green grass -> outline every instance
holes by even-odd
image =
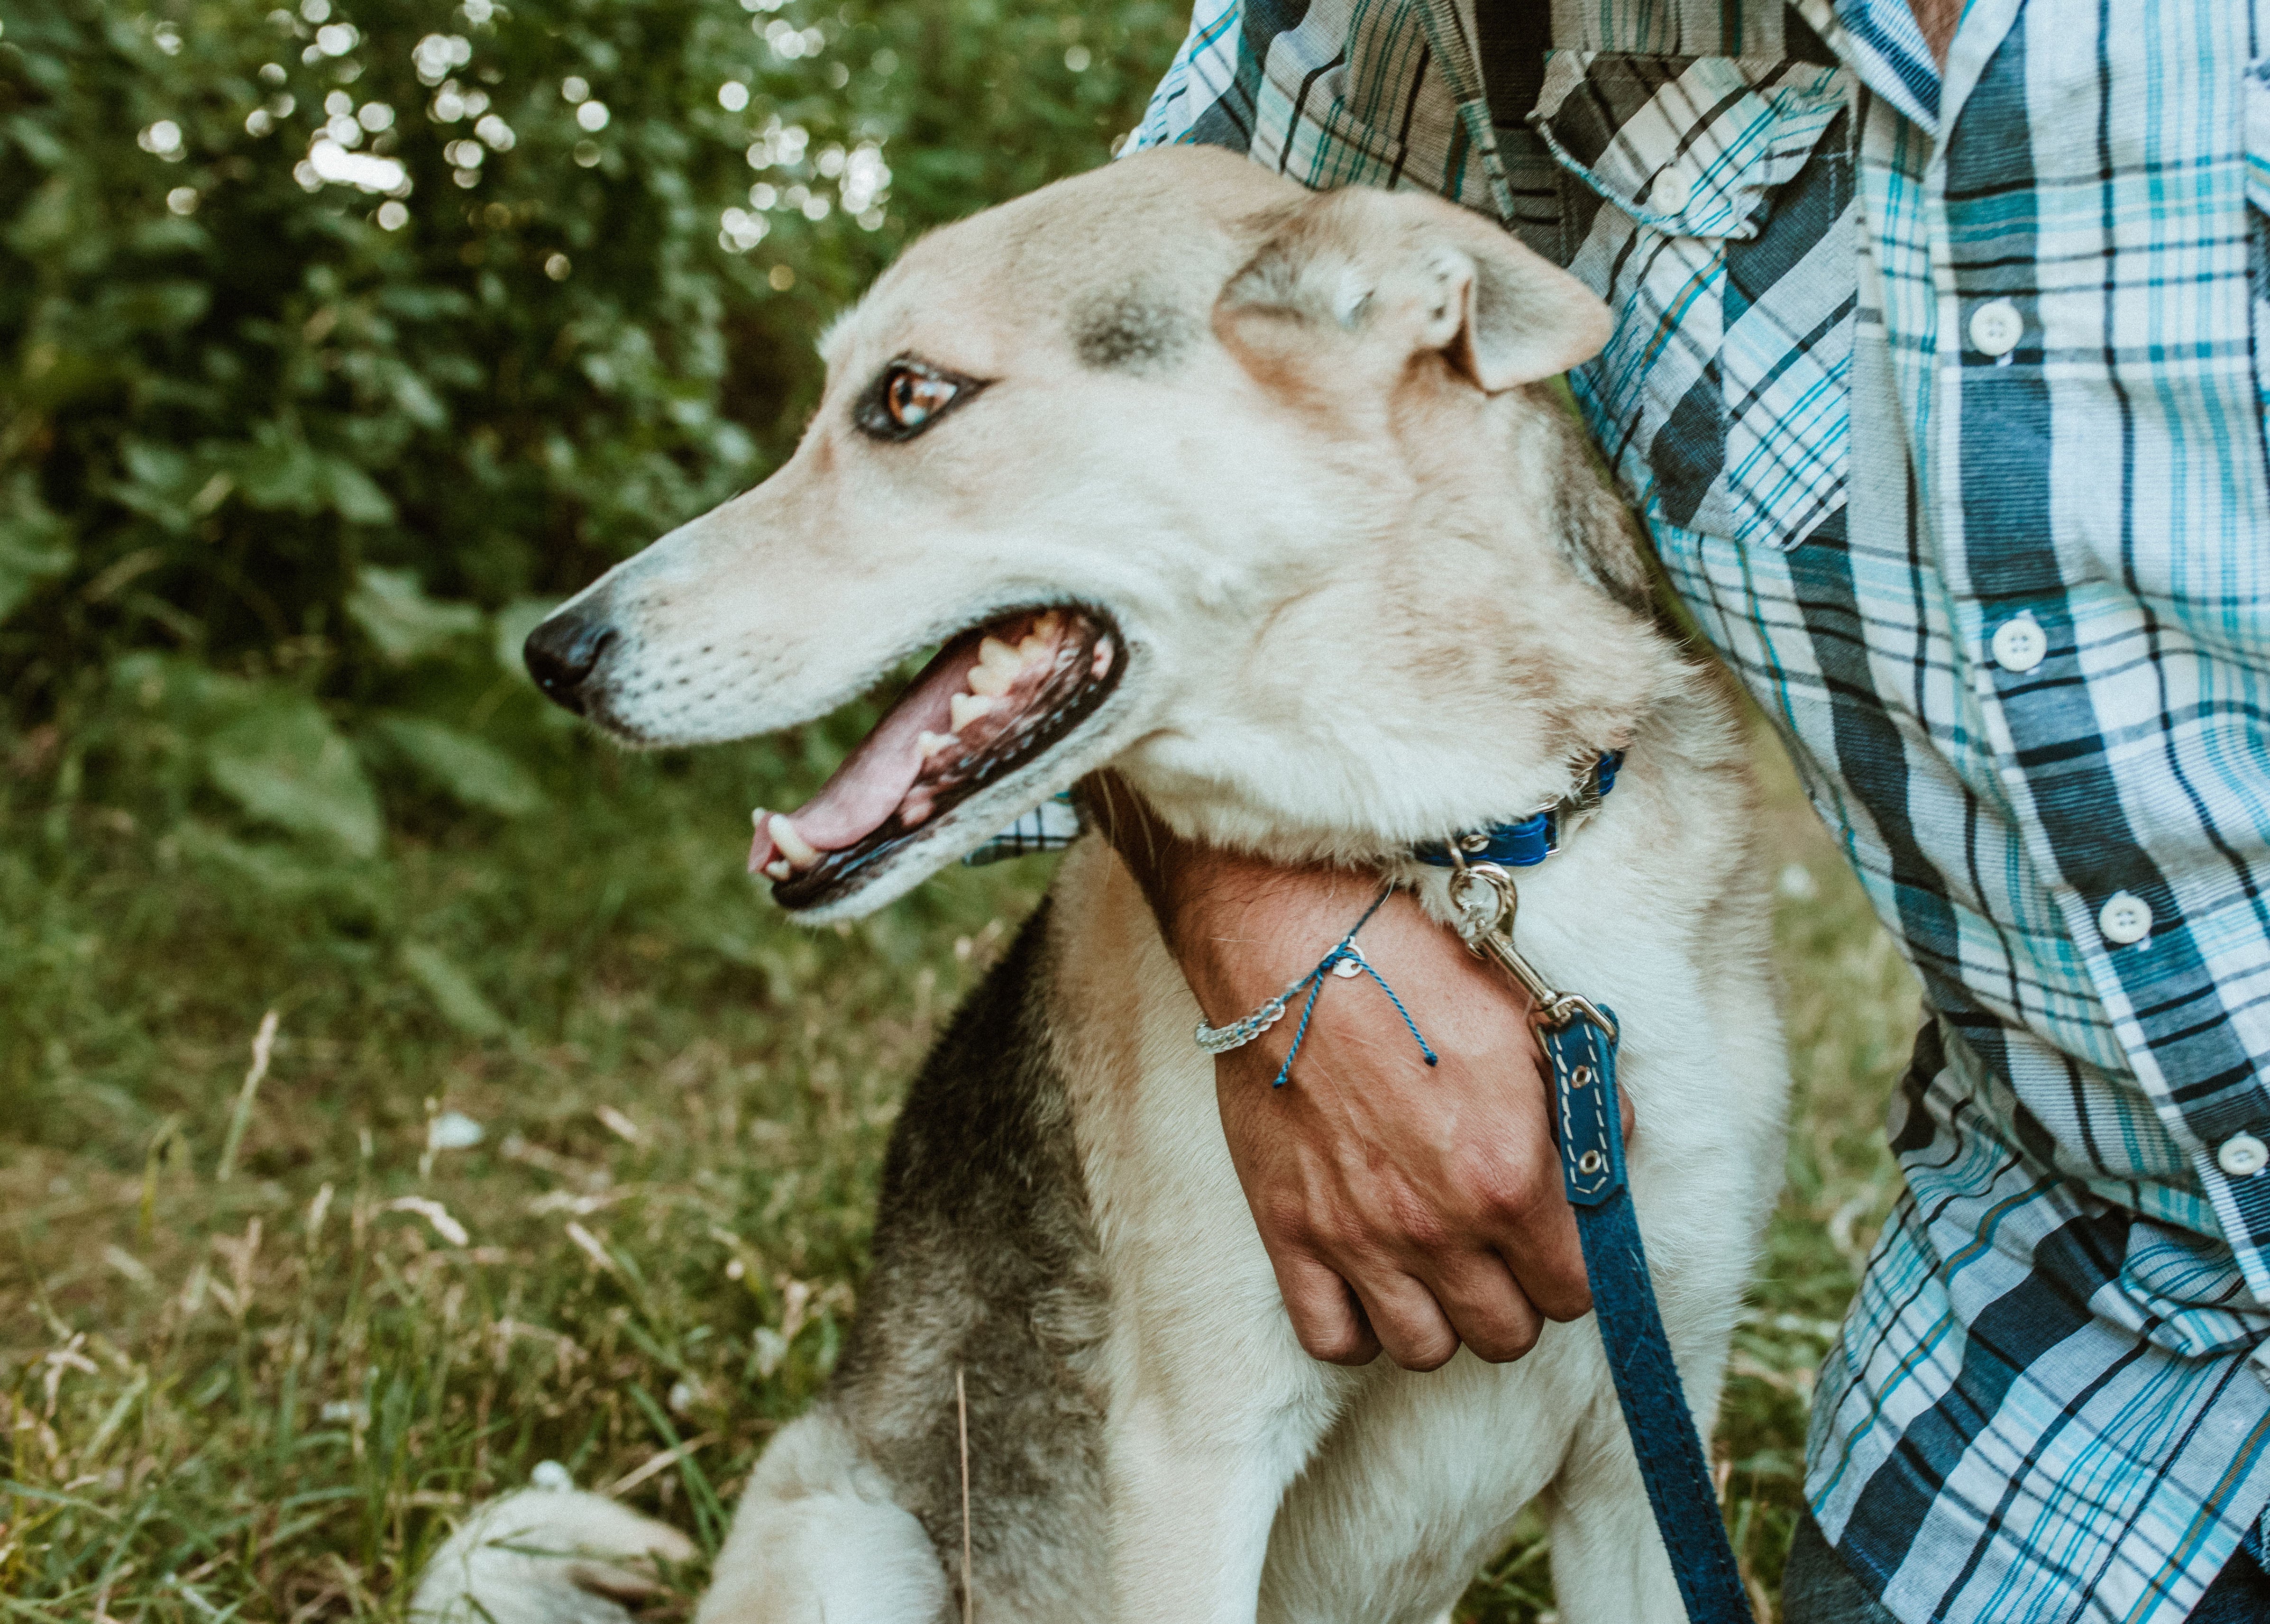
[[[936,1027],[1046,884],[1045,861],[950,872],[863,925],[815,935],[783,925],[738,872],[746,807],[817,773],[823,743],[655,759],[562,745],[549,769],[546,807],[514,822],[391,805],[389,851],[359,863],[250,838],[194,797],[161,812],[137,802],[133,735],[110,739],[108,777],[85,771],[70,737],[0,735],[0,1613],[3,1620],[301,1620],[398,1617],[410,1576],[463,1509],[551,1460],[714,1544],[754,1455],[826,1379],[857,1294],[879,1160],[901,1087]],[[1915,1015],[1912,986],[1780,762],[1769,754],[1769,848],[1792,871],[1777,925],[1799,1089],[1788,1184],[1737,1351],[1718,1449],[1744,1562],[1764,1597],[1777,1582],[1798,1493],[1810,1376],[1895,1186],[1879,1124]],[[1528,1537],[1478,1582],[1461,1616],[1481,1624],[1550,1616],[1542,1550]],[[478,1146],[429,1149],[429,1123],[449,1111],[484,1125]],[[255,1034],[269,1009],[278,1016],[269,1069],[241,1109]],[[700,1575],[657,1609],[682,1617]],[[235,1120],[233,1175],[218,1176]]]

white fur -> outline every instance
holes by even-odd
[[[822,1410],[784,1428],[768,1449],[741,1501],[700,1615],[717,1624],[746,1620],[930,1620],[941,1614],[948,1592],[938,1554],[917,1521],[894,1503],[882,1477],[861,1459],[843,1427]]]
[[[528,1489],[486,1503],[460,1527],[428,1564],[410,1604],[412,1624],[630,1624],[631,1614],[621,1603],[644,1598],[656,1589],[651,1557],[679,1563],[692,1559],[695,1546],[684,1534],[595,1494],[570,1490]]]

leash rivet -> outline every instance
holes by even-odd
[[[1599,1174],[1606,1163],[1602,1155],[1598,1150],[1586,1150],[1579,1156],[1577,1165],[1579,1172],[1589,1175]]]
[[[1580,1064],[1572,1069],[1570,1075],[1570,1084],[1573,1088],[1583,1088],[1589,1086],[1592,1080],[1592,1071],[1589,1065]]]

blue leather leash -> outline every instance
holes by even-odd
[[[1691,1624],[1752,1624],[1752,1616],[1727,1536],[1711,1478],[1655,1300],[1627,1176],[1615,1070],[1619,1033],[1613,1012],[1580,996],[1554,990],[1513,945],[1517,895],[1510,873],[1495,863],[1455,860],[1450,892],[1470,946],[1496,962],[1529,992],[1541,1042],[1553,1073],[1554,1120],[1566,1192],[1575,1213],[1597,1321],[1647,1494]]]

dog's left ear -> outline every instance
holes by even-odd
[[[1272,223],[1276,229],[1220,294],[1213,320],[1223,341],[1257,363],[1279,359],[1294,335],[1285,324],[1324,324],[1416,353],[1436,352],[1475,388],[1490,394],[1554,375],[1596,353],[1610,336],[1609,311],[1583,285],[1479,215],[1429,195],[1353,189],[1315,196]]]

